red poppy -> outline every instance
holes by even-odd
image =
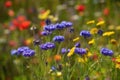
[[[16,30],[16,27],[13,25],[9,27],[9,30],[12,31]]]
[[[13,25],[17,27],[18,25],[19,27],[19,24],[17,20],[15,19],[12,20]]]
[[[80,12],[83,12],[85,10],[85,6],[83,5],[79,5],[75,8]]]
[[[14,16],[14,11],[13,10],[9,10],[8,13],[9,16],[12,17]]]
[[[103,11],[103,13],[105,16],[109,15],[109,9],[107,8],[106,7]]]
[[[92,59],[96,61],[98,59],[98,55],[95,53],[92,57]]]
[[[40,26],[43,26],[41,27],[45,26],[45,21],[41,21],[40,24]]]
[[[17,46],[17,43],[15,41],[11,40],[10,39],[9,44],[10,46],[15,47]]]
[[[27,29],[30,25],[32,23],[29,21],[25,21],[21,22],[21,24],[17,27],[21,30]]]
[[[112,58],[112,61],[115,62],[116,60],[116,58]]]
[[[26,17],[22,15],[21,15],[17,17],[18,22],[22,22],[26,20]]]
[[[12,6],[12,2],[9,0],[5,2],[5,7],[6,7],[8,8]]]

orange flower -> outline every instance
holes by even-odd
[[[54,60],[56,61],[60,61],[61,59],[61,55],[58,54],[54,56]]]

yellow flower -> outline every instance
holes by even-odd
[[[117,58],[116,56],[115,63],[116,64],[115,67],[119,69],[120,69],[120,54]]]
[[[89,41],[88,44],[91,45],[95,43],[95,40],[93,39]]]
[[[115,26],[113,25],[111,25],[107,28],[110,30],[114,30],[115,28]]]
[[[29,38],[24,41],[24,42],[26,45],[30,45],[32,43],[33,39],[31,38]]]
[[[91,51],[90,53],[89,51],[86,55],[88,56],[86,57],[91,57],[92,55]]]
[[[103,33],[102,37],[103,36],[110,36],[116,33],[114,31],[111,31]]]
[[[105,24],[105,21],[101,20],[103,21],[100,21],[95,25],[98,26]]]
[[[120,30],[120,26],[118,26],[117,25],[116,30]]]
[[[74,46],[67,55],[69,57],[73,55],[75,48]]]
[[[97,34],[98,30],[97,28],[92,28],[90,31],[91,34]]]
[[[84,55],[83,57],[78,57],[77,60],[78,62],[83,63],[84,63],[88,61],[87,56]]]
[[[49,15],[48,18],[53,22],[57,21],[58,19],[58,18],[51,15]]]
[[[58,72],[56,73],[57,77],[60,77],[62,74],[62,72]]]
[[[90,20],[92,21],[89,21],[85,24],[91,24],[95,23],[95,20]]]
[[[38,17],[40,19],[47,19],[49,14],[50,14],[50,10],[48,10],[42,14],[39,14]]]
[[[78,37],[74,39],[73,38],[73,42],[77,41],[81,38]]]
[[[111,39],[110,42],[113,44],[117,44],[117,41],[115,39]]]

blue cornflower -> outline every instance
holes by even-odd
[[[55,44],[50,42],[48,42],[44,45],[49,49],[55,48]]]
[[[80,47],[80,42],[77,42],[75,45],[75,47]]]
[[[57,42],[61,42],[64,41],[64,36],[55,36],[53,39],[53,41]]]
[[[28,47],[24,46],[26,47],[19,47],[17,50],[17,55],[19,55],[23,53],[23,51],[28,50],[30,48]]]
[[[41,44],[40,47],[42,50],[47,50],[47,48],[45,44]]]
[[[46,25],[50,25],[51,24],[51,20],[50,19],[46,19],[45,21]]]
[[[50,49],[55,48],[55,44],[50,42],[46,42],[48,43],[42,44],[41,43],[40,47],[42,50],[46,50]]]
[[[86,49],[80,48],[75,48],[75,53],[82,55],[86,53],[87,52]]]
[[[97,34],[98,33],[100,35],[104,34],[103,33],[103,31],[102,30],[98,30]]]
[[[64,54],[68,52],[66,48],[62,48],[61,51],[62,54]]]
[[[35,53],[35,51],[30,49],[26,50],[21,54],[26,57],[30,57],[34,55]]]
[[[70,33],[74,32],[74,28],[72,27],[70,27],[69,30]]]
[[[41,34],[42,35],[46,36],[52,33],[53,32],[46,31],[42,31]]]
[[[17,50],[11,50],[11,55],[17,55]]]
[[[70,52],[70,49],[66,50],[69,52]]]
[[[82,30],[80,33],[80,36],[82,36],[86,38],[91,36],[90,32],[86,30]]]
[[[57,23],[55,25],[57,30],[58,29],[61,30],[59,29],[64,29],[65,28],[65,24]]]
[[[55,68],[57,67],[53,66],[51,67],[52,71],[55,71],[57,69]]]
[[[71,22],[63,21],[60,23],[65,25],[65,27],[72,27],[73,25],[73,23]]]
[[[49,24],[51,25],[46,25],[44,28],[45,31],[49,31],[50,32],[55,30],[56,28],[57,27],[53,24]]]
[[[101,53],[106,56],[112,56],[113,55],[113,51],[106,48],[102,48],[100,51],[100,53]]]
[[[22,55],[26,57],[29,57],[34,55],[35,53],[36,52],[28,47],[24,46],[22,47],[20,47],[16,50],[12,50],[11,53],[12,55],[16,55],[14,54],[18,55]]]

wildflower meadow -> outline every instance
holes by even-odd
[[[0,80],[120,80],[120,0],[0,0],[0,11],[1,9],[0,16]]]

